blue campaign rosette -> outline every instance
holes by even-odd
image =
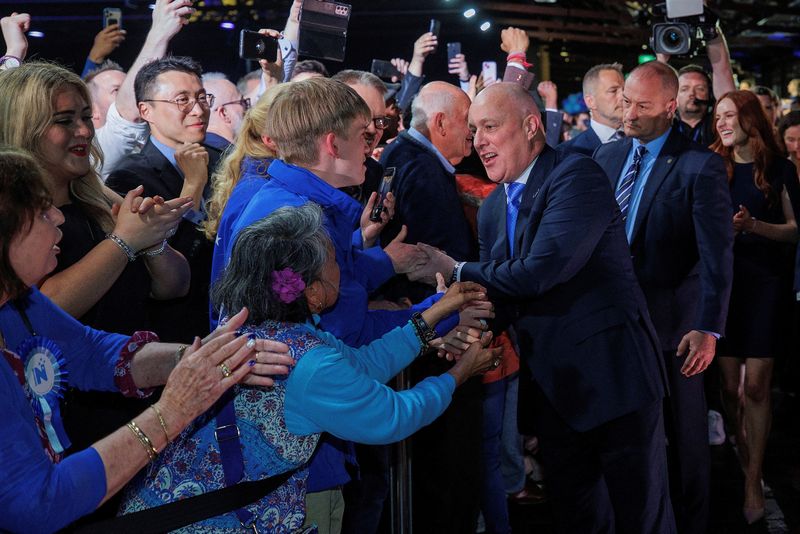
[[[32,336],[23,341],[15,351],[23,360],[26,384],[26,388],[29,392],[35,414],[42,422],[48,439],[52,448],[57,454],[61,454],[71,444],[63,428],[60,415],[59,401],[63,396],[67,383],[65,365],[62,352],[56,343],[49,339],[41,336]]]

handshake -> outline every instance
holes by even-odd
[[[406,232],[405,226],[397,236],[384,250],[391,258],[397,274],[406,274],[411,281],[418,281],[436,286],[438,292],[444,293],[451,280],[457,262],[435,247],[422,243],[412,245],[403,242]],[[482,340],[486,341],[484,334],[488,329],[487,320],[494,317],[494,308],[491,302],[485,299],[473,300],[465,304],[459,311],[459,324],[446,335],[431,342],[429,346],[437,348],[440,357],[445,357],[449,360],[457,359],[474,343]],[[495,361],[499,364],[499,359]]]

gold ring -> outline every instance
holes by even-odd
[[[224,378],[231,377],[232,373],[226,364],[224,362],[219,365],[219,367],[221,372]]]

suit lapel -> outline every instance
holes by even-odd
[[[556,151],[546,146],[540,154],[530,173],[525,187],[522,193],[518,215],[515,228],[514,243],[514,250],[520,252],[525,230],[529,224],[533,204],[545,180],[549,175],[555,164],[556,155]]]
[[[610,144],[609,149],[606,153],[608,164],[602,167],[607,170],[610,183],[613,192],[616,192],[617,187],[617,183],[619,179],[628,154],[631,148],[632,141],[630,137]],[[608,146],[609,144],[603,145]]]
[[[631,243],[635,239],[640,228],[651,206],[656,194],[675,163],[682,143],[684,140],[683,135],[674,128],[669,135],[657,158],[647,179],[637,211],[631,238]]]
[[[164,188],[168,191],[172,198],[179,197],[183,183],[183,179],[169,161],[150,140],[145,145],[142,150],[154,172],[154,176],[162,183]]]

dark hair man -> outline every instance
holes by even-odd
[[[209,330],[208,299],[212,246],[195,227],[205,218],[202,208],[206,194],[208,178],[220,155],[217,150],[203,146],[214,96],[206,92],[201,81],[201,69],[192,59],[185,57],[167,57],[144,65],[136,76],[134,88],[141,118],[149,124],[151,135],[140,153],[128,155],[108,178],[108,186],[117,191],[126,191],[141,184],[147,197],[159,195],[166,199],[178,197],[192,197],[195,208],[186,214],[175,235],[169,238],[170,244],[185,256],[189,262],[191,271],[191,287],[187,297],[154,306],[154,321],[166,339],[191,340],[193,336]]]

